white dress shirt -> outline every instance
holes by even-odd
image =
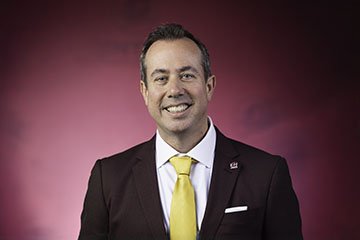
[[[176,155],[186,155],[198,161],[197,163],[192,165],[190,179],[195,191],[195,196],[198,230],[200,230],[205,211],[210,183],[213,167],[216,139],[216,132],[211,119],[209,117],[210,126],[205,136],[196,146],[186,153],[179,153],[162,139],[158,131],[156,134],[156,165],[160,196],[164,217],[164,222],[167,232],[169,231],[169,225],[170,213],[172,194],[177,177],[176,171],[169,161],[170,158]]]

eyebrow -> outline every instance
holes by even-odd
[[[181,72],[189,71],[189,70],[194,72],[197,73],[198,73],[197,69],[191,66],[186,66],[182,67],[176,71],[180,73]]]
[[[169,72],[169,71],[165,69],[155,69],[151,74],[150,76],[152,77],[157,74],[165,74],[163,73],[168,74]]]
[[[198,73],[197,69],[191,66],[184,66],[176,70],[179,73],[187,71],[192,71],[196,73]],[[170,71],[165,69],[163,69],[159,68],[161,69],[156,69],[152,72],[150,76],[152,77],[157,74],[169,74]]]

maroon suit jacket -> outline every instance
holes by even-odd
[[[214,166],[205,214],[199,234],[199,239],[241,239],[292,240],[303,239],[301,231],[301,222],[298,201],[293,189],[287,165],[284,159],[278,156],[271,155],[255,148],[227,138],[217,130],[217,140],[215,152]],[[100,240],[141,239],[168,239],[164,226],[162,209],[159,195],[155,162],[155,136],[149,141],[138,145],[126,151],[104,159],[98,160],[92,170],[81,216],[81,226],[79,240]],[[225,208],[248,205],[248,210],[234,213],[225,213]],[[237,162],[237,168],[233,166]]]

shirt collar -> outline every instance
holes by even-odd
[[[175,155],[186,155],[192,157],[200,163],[204,165],[208,168],[212,168],[214,156],[216,140],[216,132],[212,121],[210,117],[208,117],[210,125],[208,130],[206,134],[202,140],[193,148],[189,152],[185,153],[180,153],[164,141],[161,137],[157,129],[156,136],[156,167],[159,168],[166,163],[169,159]]]

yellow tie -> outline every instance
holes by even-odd
[[[195,240],[197,228],[194,190],[189,177],[190,173],[191,165],[193,161],[189,156],[185,156],[183,157],[173,157],[169,160],[174,167],[176,171],[178,176],[175,185],[172,197],[171,207],[170,214],[170,240]]]

